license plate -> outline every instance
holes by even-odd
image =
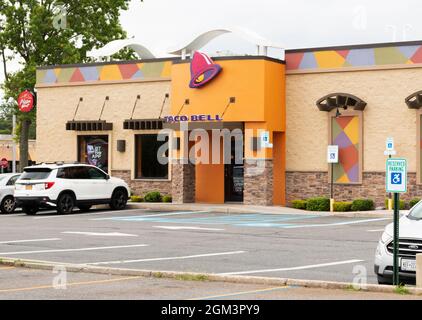
[[[32,185],[26,185],[25,188],[25,190],[32,190]]]
[[[401,269],[404,271],[416,271],[416,260],[402,259],[401,262]]]

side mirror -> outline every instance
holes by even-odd
[[[104,179],[109,180],[110,179],[110,175],[108,174],[106,174],[106,178]]]

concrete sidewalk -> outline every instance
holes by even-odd
[[[387,210],[359,211],[361,212],[318,212],[301,210],[287,207],[277,206],[259,206],[239,204],[213,204],[191,203],[181,204],[165,203],[128,202],[128,208],[140,208],[161,211],[173,211],[177,210],[198,211],[202,211],[231,214],[232,213],[250,213],[273,214],[288,214],[309,215],[332,216],[356,218],[361,217],[371,218],[384,217],[393,217],[393,211]],[[400,214],[407,214],[409,210],[402,210]]]

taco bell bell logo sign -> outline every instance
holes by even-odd
[[[208,83],[219,74],[222,69],[220,65],[214,63],[211,58],[209,58],[206,54],[196,51],[193,56],[190,67],[191,73],[191,79],[189,85],[190,88],[199,88]]]

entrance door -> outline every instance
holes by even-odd
[[[243,202],[244,178],[243,150],[243,146],[242,144],[241,157],[242,160],[236,163],[235,150],[235,143],[234,138],[231,142],[231,164],[225,164],[225,202]]]

